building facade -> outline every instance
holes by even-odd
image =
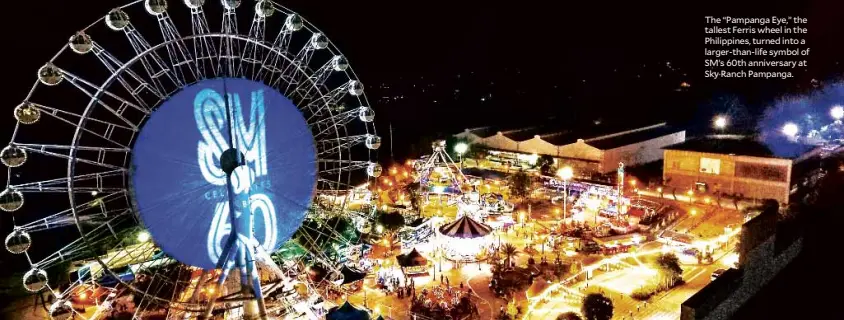
[[[811,150],[810,146],[788,149],[793,151],[787,154],[778,154],[761,142],[749,138],[736,136],[713,136],[690,140],[686,142],[666,147],[664,153],[663,181],[666,186],[685,192],[732,195],[752,199],[772,199],[784,204],[789,202],[792,179],[792,166]]]
[[[612,172],[618,168],[618,163],[622,162],[630,166],[661,160],[663,156],[663,147],[685,141],[685,130],[674,128],[664,123],[617,132],[596,131],[588,132],[563,131],[559,132],[544,132],[540,129],[534,128],[490,132],[488,128],[468,129],[454,136],[498,152],[504,152],[516,155],[546,155],[554,157],[558,163],[571,166],[580,172],[588,171],[598,173]]]

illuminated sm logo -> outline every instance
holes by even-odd
[[[235,217],[240,218],[241,214],[240,210],[249,210],[253,219],[260,217],[264,231],[262,245],[267,250],[274,248],[277,240],[277,219],[274,206],[270,198],[260,191],[250,190],[255,185],[268,185],[267,176],[266,128],[263,89],[251,92],[251,103],[248,119],[244,117],[239,94],[229,95],[230,118],[234,126],[232,131],[234,135],[233,139],[234,147],[245,156],[246,165],[238,168],[232,173],[232,181],[235,197],[244,203],[235,207]],[[195,96],[194,103],[195,120],[202,139],[198,142],[197,159],[202,176],[209,183],[219,186],[226,186],[227,182],[226,174],[221,167],[220,160],[222,153],[231,147],[227,138],[229,117],[226,116],[226,103],[223,96],[213,89],[204,89]],[[218,261],[222,253],[223,238],[232,232],[229,201],[227,196],[220,198],[220,202],[216,204],[207,243],[207,252],[211,261]],[[251,230],[238,230],[243,241],[248,243],[253,240],[245,237],[256,237]],[[251,225],[239,221],[238,225]]]

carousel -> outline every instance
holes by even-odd
[[[441,226],[438,230],[441,245],[445,250],[446,257],[451,260],[466,262],[474,262],[478,260],[479,255],[488,250],[492,244],[491,236],[493,229],[488,225],[478,222],[467,215],[464,215],[453,222]]]

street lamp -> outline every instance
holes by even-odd
[[[722,130],[726,128],[728,124],[728,120],[726,116],[719,115],[714,118],[713,122],[713,126],[717,129]]]
[[[571,167],[567,166],[562,168],[557,171],[557,175],[563,180],[564,184],[564,197],[563,214],[563,218],[564,224],[567,217],[567,201],[568,193],[567,188],[568,182],[573,176],[573,170]]]
[[[791,138],[792,138],[796,137],[799,132],[799,128],[796,124],[792,122],[788,122],[783,126],[782,131],[785,135]]]
[[[463,167],[463,162],[462,155],[466,153],[468,149],[468,145],[465,143],[459,143],[455,145],[454,150],[458,155],[460,159],[460,168],[462,171]]]

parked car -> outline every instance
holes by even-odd
[[[719,277],[725,272],[726,272],[726,269],[716,269],[711,275],[711,281],[713,281]]]

